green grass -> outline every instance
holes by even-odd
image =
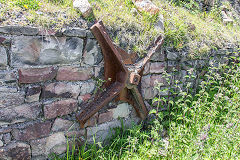
[[[239,45],[240,41],[239,34],[240,36],[240,20],[236,18],[230,17],[234,20],[233,24],[224,25],[221,19],[221,6],[215,6],[208,12],[200,10],[196,3],[192,0],[189,2],[181,1],[180,4],[173,1],[171,2],[163,0],[153,0],[153,3],[160,8],[160,12],[164,17],[164,23],[165,29],[164,33],[165,37],[165,47],[170,47],[180,51],[183,50],[188,52],[190,58],[197,58],[207,56],[212,49],[218,49],[227,47],[228,44]],[[151,42],[153,40],[162,33],[162,32],[154,27],[155,23],[158,19],[156,17],[140,12],[134,14],[135,5],[131,3],[131,0],[117,0],[113,1],[109,0],[90,0],[90,1],[94,7],[94,14],[97,19],[102,19],[107,26],[107,27],[111,32],[111,37],[116,41],[114,42],[127,50],[138,52],[140,56],[145,53],[146,49]],[[223,2],[235,16],[237,14],[229,2]],[[125,43],[128,43],[127,47]]]
[[[230,61],[230,65],[220,64],[217,67],[213,65],[209,67],[209,72],[202,78],[204,78],[194,96],[190,84],[186,84],[184,91],[179,88],[179,82],[177,81],[172,84],[170,89],[175,98],[173,99],[168,99],[165,97],[156,97],[152,102],[158,102],[158,106],[150,112],[155,119],[151,121],[149,120],[147,125],[137,125],[130,129],[127,129],[123,127],[114,129],[116,132],[110,140],[108,145],[104,146],[100,143],[95,144],[83,147],[77,156],[54,157],[55,160],[64,159],[132,159],[193,159],[240,159],[240,114],[240,66],[239,62],[240,58],[231,57]],[[167,105],[167,111],[159,112],[159,108],[163,107],[161,104]],[[161,84],[157,84],[155,88],[161,91]],[[189,71],[188,79],[195,78]],[[166,140],[170,143],[167,146]],[[166,78],[170,75],[165,74]]]
[[[80,13],[73,8],[72,4],[72,0],[0,0],[2,7],[0,11],[0,25],[15,25],[26,26],[28,25],[38,27],[42,27],[48,29],[54,29],[58,30],[67,25],[71,25],[73,23],[77,24],[78,23],[78,19],[81,15],[81,13]],[[88,26],[84,26],[82,27],[86,27]]]

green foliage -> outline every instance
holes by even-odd
[[[13,2],[14,3],[20,7],[26,9],[38,10],[40,6],[40,4],[41,4],[39,0],[12,0]]]

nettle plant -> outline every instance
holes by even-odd
[[[183,84],[176,80],[170,81],[172,80],[171,75],[165,73],[165,78],[169,87],[167,88],[158,83],[155,88],[160,92],[169,92],[169,96],[166,97],[160,96],[153,99],[153,103],[157,103],[157,108],[150,112],[157,117],[154,123],[161,125],[168,130],[169,140],[169,146],[166,158],[175,159],[200,159],[204,158],[215,159],[219,158],[222,159],[235,159],[240,158],[240,123],[239,125],[240,117],[240,69],[239,58],[231,57],[228,64],[215,63],[215,62],[210,63],[207,74],[201,79],[196,78],[194,75],[194,70],[189,70],[189,74],[185,77],[187,82]],[[196,91],[196,95],[192,84],[190,83],[193,79],[197,80],[200,84]],[[160,112],[160,109],[166,107],[168,111]],[[155,124],[152,129],[157,132],[160,127],[154,128]]]

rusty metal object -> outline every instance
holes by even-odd
[[[152,45],[149,50],[145,58],[134,64],[136,54],[129,54],[122,49],[114,45],[111,40],[107,33],[102,21],[99,21],[90,28],[96,38],[102,50],[103,55],[104,59],[104,70],[105,82],[102,89],[99,91],[91,101],[87,103],[82,105],[82,109],[80,113],[78,113],[76,117],[80,124],[82,129],[89,118],[90,118],[103,107],[107,104],[114,99],[118,101],[124,101],[130,103],[135,109],[138,115],[141,119],[145,119],[148,113],[142,97],[140,91],[140,82],[143,70],[145,66],[155,52],[162,46],[163,42],[163,38],[160,36]]]

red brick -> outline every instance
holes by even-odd
[[[57,71],[54,67],[48,67],[44,68],[34,68],[20,69],[18,70],[19,76],[19,83],[31,83],[42,82],[54,79],[56,75]]]
[[[93,71],[89,68],[84,68],[68,67],[62,67],[60,68],[59,68],[56,79],[62,81],[77,81],[86,80],[90,79],[93,73],[92,73]]]
[[[66,99],[68,100],[63,100],[54,102],[50,104],[45,105],[44,108],[44,114],[45,118],[49,119],[54,118],[58,116],[61,116],[69,114],[77,110],[77,100],[71,99]]]
[[[13,135],[16,140],[24,141],[28,141],[30,140],[39,138],[49,135],[51,128],[51,123],[50,121],[46,121],[48,122],[35,123],[24,128],[15,129],[12,131]]]
[[[113,112],[111,111],[110,111],[103,113],[99,114],[98,122],[99,124],[110,121],[113,119]]]

